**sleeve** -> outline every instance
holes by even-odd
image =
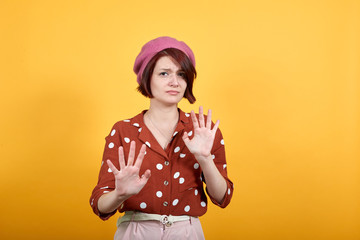
[[[218,170],[225,180],[227,185],[227,190],[223,199],[222,202],[218,202],[213,198],[211,196],[208,192],[207,187],[206,190],[207,194],[212,202],[216,205],[222,208],[224,208],[230,203],[233,193],[233,189],[234,189],[232,181],[228,178],[227,173],[227,166],[225,154],[225,149],[224,140],[221,132],[218,128],[215,138],[214,143],[212,150],[212,154],[213,160]]]
[[[113,174],[111,170],[108,166],[106,162],[109,158],[117,169],[119,168],[118,148],[122,145],[119,131],[120,127],[119,128],[119,123],[116,123],[111,130],[110,134],[105,138],[106,141],[102,160],[97,184],[93,190],[90,199],[90,204],[92,208],[94,213],[99,216],[102,220],[106,220],[116,213],[116,209],[114,212],[106,214],[101,213],[98,209],[98,201],[101,196],[106,193],[113,191],[115,188],[115,179]]]

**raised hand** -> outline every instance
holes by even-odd
[[[191,111],[191,116],[193,124],[194,130],[194,137],[190,140],[187,132],[184,131],[183,140],[189,150],[195,157],[200,164],[208,159],[211,155],[211,151],[214,141],[216,132],[220,123],[219,119],[211,130],[211,109],[208,110],[208,114],[206,120],[206,124],[202,106],[199,106],[199,122],[194,112],[195,111]]]
[[[110,160],[107,160],[107,164],[112,171],[114,175],[115,179],[115,190],[119,196],[129,197],[136,194],[140,192],[147,182],[151,175],[151,173],[149,169],[145,171],[145,172],[140,178],[139,173],[140,169],[145,153],[146,146],[144,143],[142,146],[135,162],[134,163],[135,153],[135,144],[134,140],[130,144],[130,149],[127,164],[126,166],[125,161],[123,147],[119,147],[119,160],[120,168],[119,170],[114,166]]]

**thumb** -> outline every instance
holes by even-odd
[[[145,184],[151,176],[151,172],[148,168],[143,175],[142,174],[141,180],[145,181]]]

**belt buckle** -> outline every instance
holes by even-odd
[[[167,215],[163,215],[162,217],[161,215],[161,223],[164,225],[168,227],[172,226],[172,222],[169,221],[169,217]]]

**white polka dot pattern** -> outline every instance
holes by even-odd
[[[202,200],[201,205],[202,207],[206,207],[206,203],[203,201]]]
[[[108,172],[111,173],[113,171],[109,168],[108,167]]]
[[[198,169],[199,168],[199,164],[197,163],[194,164],[194,169]]]
[[[147,206],[148,205],[144,202],[143,201],[140,205],[141,210],[142,209],[145,209]]]
[[[177,199],[175,199],[172,204],[174,206],[176,206],[178,204],[179,200]]]
[[[122,120],[125,122],[130,122],[130,120],[126,119],[127,120]]]
[[[161,191],[157,191],[156,194],[157,197],[160,198],[161,198],[163,194],[162,193]]]
[[[130,139],[127,137],[125,137],[124,140],[127,144],[128,143],[130,142]]]
[[[163,165],[159,163],[159,164],[156,165],[156,167],[158,170],[162,170],[163,169]]]
[[[212,159],[215,159],[215,155],[212,155]]]
[[[228,193],[229,196],[231,193],[231,191],[229,187],[227,194]]]
[[[180,147],[179,146],[175,148],[174,151],[176,153],[180,151]]]
[[[113,148],[114,147],[114,143],[110,142],[108,146],[109,148]]]
[[[139,127],[138,132],[141,132],[142,130],[142,128],[140,128]]]
[[[150,149],[151,146],[149,142],[147,140],[145,143]]]
[[[139,124],[137,123],[132,124],[137,127],[139,127]]]
[[[190,131],[188,134],[188,136],[192,136],[193,132],[194,131]]]
[[[190,206],[188,204],[184,209],[185,212],[189,212],[190,210]]]
[[[223,164],[223,168],[224,170],[227,166],[227,164]]]
[[[179,183],[182,184],[186,181],[185,180],[184,178],[179,178]]]
[[[185,116],[188,117],[191,115],[189,113],[185,113]]]
[[[180,153],[180,158],[184,158],[186,155],[187,154]]]
[[[111,133],[111,136],[114,136],[116,132],[116,130],[114,128]]]
[[[179,132],[175,131],[173,135],[174,136]]]
[[[223,145],[224,145],[224,141],[223,139],[219,142]]]
[[[180,175],[179,171],[178,173],[177,171],[174,175],[174,179],[177,179]]]
[[[198,194],[198,190],[196,188],[194,192],[195,196],[199,195]]]

